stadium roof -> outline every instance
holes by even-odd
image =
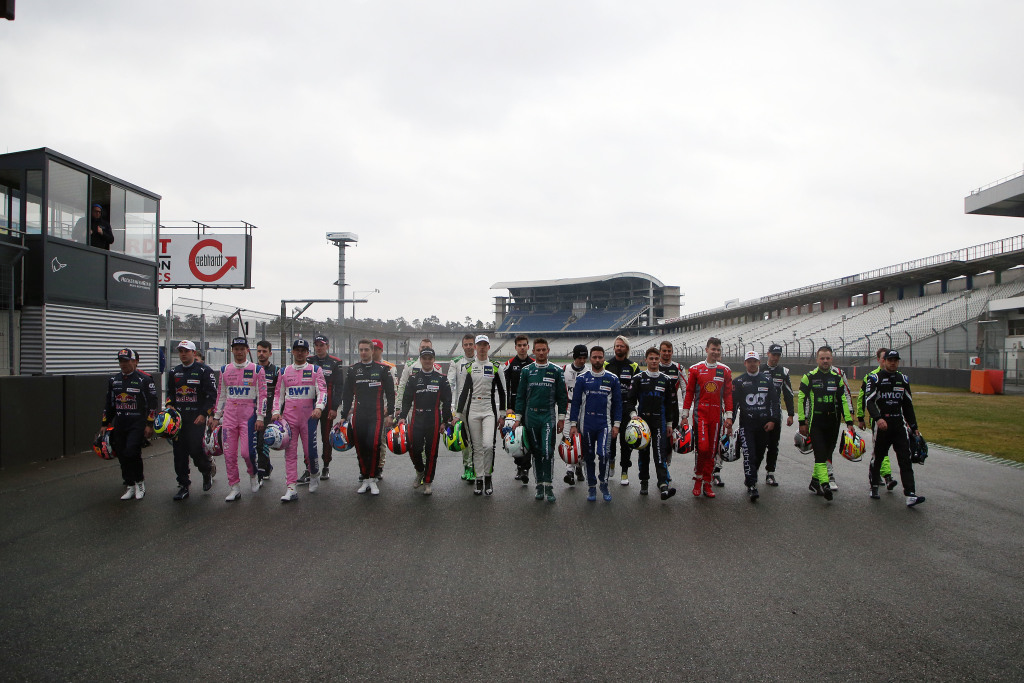
[[[952,251],[782,292],[695,313],[664,321],[661,326],[677,325],[682,322],[709,317],[732,316],[812,303],[828,299],[860,294],[917,283],[923,283],[998,270],[1006,270],[1024,264],[1024,234]]]
[[[653,276],[639,272],[623,272],[609,275],[570,278],[564,278],[545,280],[509,282],[499,282],[492,285],[490,289],[517,289],[588,284],[620,278],[634,278],[648,280],[658,287],[664,287],[663,283]]]
[[[1024,170],[971,192],[969,196],[965,198],[965,213],[973,214],[1024,217]]]

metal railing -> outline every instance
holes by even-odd
[[[1024,176],[1024,168],[1022,170],[973,190],[970,193],[971,196],[978,194],[985,190],[1021,176]]]

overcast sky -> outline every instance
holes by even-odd
[[[326,231],[355,231],[360,245],[349,252],[347,279],[356,291],[380,288],[358,316],[492,320],[493,282],[642,271],[683,289],[686,313],[1024,232],[1020,219],[964,215],[963,199],[971,190],[1024,168],[1023,3],[1016,0],[808,2],[531,2],[441,1],[223,2],[64,1],[18,2],[16,21],[0,23],[0,150],[15,151],[46,146],[160,194],[163,222],[243,220],[256,224],[252,290],[211,292],[208,299],[273,313],[282,298],[331,298],[337,274],[337,250],[323,239]],[[335,317],[333,306],[312,308],[315,317]]]

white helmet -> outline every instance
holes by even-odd
[[[517,458],[526,454],[524,440],[524,431],[521,425],[515,429],[507,433],[502,441],[505,449],[513,458]]]
[[[651,439],[651,431],[647,423],[641,417],[633,417],[627,425],[625,432],[625,441],[632,449],[641,450],[649,446]]]

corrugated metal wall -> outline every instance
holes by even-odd
[[[49,304],[44,307],[27,307],[23,310],[21,331],[22,345],[21,366],[22,374],[81,374],[112,373],[118,369],[116,357],[118,349],[126,346],[135,349],[141,356],[140,369],[156,375],[159,364],[159,315]]]

